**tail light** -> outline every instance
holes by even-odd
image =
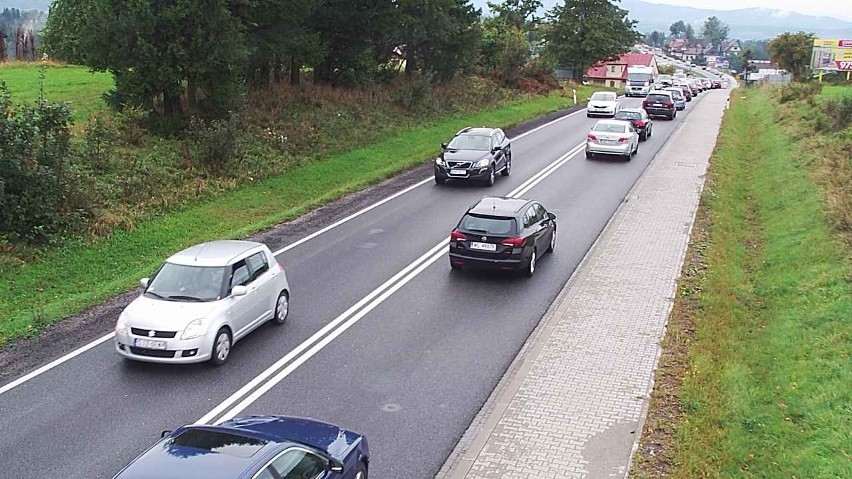
[[[644,105],[642,106],[648,106],[650,102],[646,99],[647,100],[644,100],[642,104]]]
[[[645,126],[645,124],[644,120],[639,120],[635,122],[635,126],[640,128]]]
[[[523,247],[523,246],[525,242],[525,238],[521,237],[515,237],[513,238],[508,238],[502,241],[502,245],[510,246],[515,247]]]
[[[463,241],[467,240],[467,236],[457,230],[453,230],[450,234],[450,240]]]
[[[621,142],[625,142],[629,141],[629,138],[627,137],[622,137],[617,141]]]
[[[672,106],[675,104],[672,101],[668,100],[664,102],[664,105],[668,107],[668,106]]]
[[[593,134],[589,133],[587,137],[588,140],[592,141],[596,141],[597,139],[597,137]]]

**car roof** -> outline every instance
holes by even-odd
[[[333,457],[342,458],[356,442],[362,439],[361,435],[333,424],[302,417],[267,415],[258,415],[237,418],[224,422],[219,427],[239,431],[238,433],[281,443],[287,443],[307,445],[323,451]]]
[[[644,110],[641,108],[634,108],[630,107],[632,108],[623,108],[618,112],[625,112],[642,113]]]
[[[519,198],[499,197],[484,197],[469,209],[468,213],[486,216],[515,217],[524,207],[533,201]]]
[[[250,241],[228,240],[219,240],[198,244],[183,250],[173,255],[167,259],[167,262],[176,264],[200,266],[225,266],[229,264],[238,257],[252,250],[263,246],[264,244]]]
[[[653,90],[649,92],[648,95],[657,94],[666,95],[671,96],[671,92],[670,92],[666,90]]]
[[[489,127],[467,127],[457,132],[455,136],[462,135],[476,135],[489,136],[498,129]]]

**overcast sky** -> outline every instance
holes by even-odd
[[[706,0],[643,0],[652,3],[678,5],[699,8],[722,9],[738,9],[756,7],[789,10],[805,14],[831,16],[842,19],[852,21],[852,1],[848,0],[714,0],[710,3]]]

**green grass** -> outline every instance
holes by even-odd
[[[845,96],[852,96],[852,85],[825,85],[822,89],[822,96],[835,97],[837,98]]]
[[[463,126],[488,124],[508,127],[570,105],[572,100],[557,94],[551,94],[480,113],[463,116],[416,128],[372,145],[291,168],[284,174],[245,186],[141,224],[131,231],[118,231],[110,237],[91,244],[73,244],[47,251],[35,261],[17,265],[0,264],[0,284],[8,284],[0,292],[0,346],[12,339],[31,336],[51,323],[131,288],[140,277],[148,276],[166,256],[194,243],[221,238],[240,238],[306,212],[320,205],[425,161],[436,153],[436,147]],[[585,98],[594,88],[578,88],[578,98]]]
[[[55,102],[70,102],[74,113],[75,122],[82,123],[93,113],[107,108],[102,99],[103,93],[113,88],[113,80],[110,74],[102,73],[91,73],[86,67],[52,64],[48,64],[46,72],[45,87],[45,96],[48,101]],[[31,103],[39,97],[39,71],[40,63],[12,63],[0,65],[0,80],[5,81],[15,102],[24,103]]]
[[[676,433],[673,477],[826,478],[852,477],[852,335],[852,295],[850,267],[843,244],[830,234],[822,194],[809,177],[804,160],[795,154],[795,143],[778,122],[774,105],[764,90],[752,89],[734,97],[723,124],[702,203],[710,209],[709,246],[705,255],[707,271],[697,291],[696,341],[689,354],[690,371],[684,381],[681,397],[685,415]]]

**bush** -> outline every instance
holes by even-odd
[[[186,146],[191,155],[193,163],[209,171],[216,173],[222,173],[230,162],[236,159],[240,153],[238,140],[241,128],[238,114],[231,112],[226,119],[218,119],[206,120],[194,117],[190,119],[186,135],[189,142]]]
[[[782,86],[780,96],[780,103],[785,103],[796,100],[807,99],[813,98],[821,92],[822,85],[819,83],[800,83],[794,82]]]
[[[852,124],[852,96],[845,96],[838,99],[834,98],[829,99],[825,106],[825,112],[832,122],[832,128],[838,131],[844,129]]]
[[[75,224],[77,205],[69,203],[69,189],[75,186],[67,180],[71,166],[70,127],[73,121],[68,104],[50,104],[41,99],[33,106],[25,105],[13,108],[9,91],[4,82],[0,81],[0,234],[5,234],[35,244],[47,243],[52,235],[67,231],[68,227]]]

